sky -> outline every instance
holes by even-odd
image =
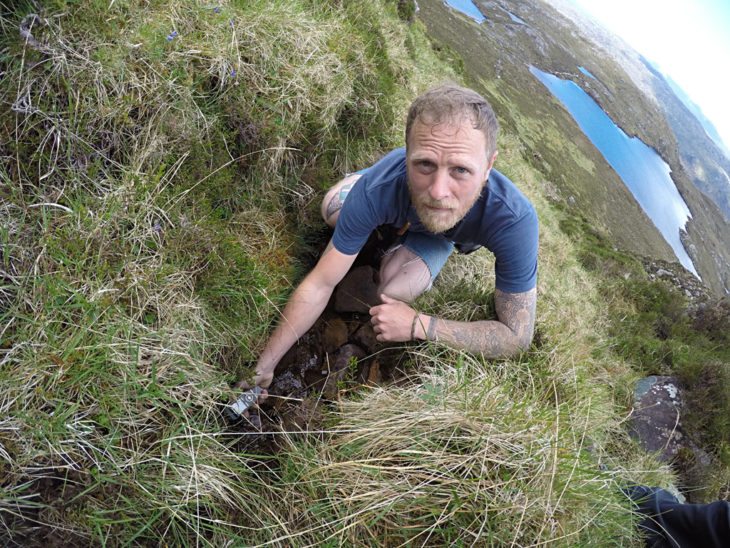
[[[571,0],[613,32],[621,37],[646,58],[657,65],[661,71],[671,77],[701,109],[707,118],[714,124],[726,146],[730,149],[730,72],[726,68],[730,60],[730,0],[611,0]]]

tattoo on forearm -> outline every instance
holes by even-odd
[[[494,358],[512,356],[528,348],[531,342],[534,329],[536,304],[536,289],[522,293],[507,293],[497,290],[495,294],[495,304],[499,321],[459,322],[439,319],[436,334],[438,340],[457,348],[473,352],[482,353],[485,357]]]

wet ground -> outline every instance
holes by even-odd
[[[376,340],[368,310],[375,300],[379,263],[383,252],[393,239],[393,234],[376,233],[361,252],[354,266],[336,290],[322,315],[308,332],[290,349],[277,366],[268,397],[253,416],[230,426],[233,431],[239,431],[242,435],[236,443],[236,450],[260,453],[276,452],[278,433],[294,434],[319,431],[327,408],[351,391],[356,390],[365,385],[379,385],[389,383],[404,375],[404,354],[402,344],[395,345],[380,343]]]

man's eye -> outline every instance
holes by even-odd
[[[467,175],[471,172],[466,168],[462,167],[456,167],[455,170],[458,174],[463,175]]]

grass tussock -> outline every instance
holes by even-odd
[[[512,544],[523,546],[554,542],[563,545],[625,545],[632,537],[632,516],[627,512],[614,476],[599,471],[586,451],[587,431],[577,438],[570,422],[568,405],[547,406],[542,392],[527,393],[514,385],[505,369],[496,374],[477,361],[463,356],[456,366],[447,366],[443,360],[420,356],[420,374],[406,385],[373,390],[359,400],[345,402],[339,412],[337,437],[303,451],[298,446],[286,456],[283,469],[296,506],[307,509],[302,519],[307,524],[302,534],[306,539],[364,546],[385,538],[394,545],[473,544],[500,546]],[[612,540],[596,534],[608,526],[617,537]]]
[[[394,111],[407,101],[395,87],[404,76],[406,30],[391,13],[369,3],[344,9],[305,2],[241,2],[217,6],[185,2],[50,4],[34,15],[30,5],[2,12],[0,115],[0,240],[2,247],[0,298],[0,405],[4,417],[0,425],[0,496],[5,538],[18,542],[55,535],[67,542],[148,541],[222,543],[222,539],[268,526],[269,516],[248,516],[242,510],[270,480],[258,457],[234,452],[218,417],[219,404],[230,396],[229,381],[245,372],[301,269],[295,252],[307,242],[308,209],[316,191],[393,140]]]

